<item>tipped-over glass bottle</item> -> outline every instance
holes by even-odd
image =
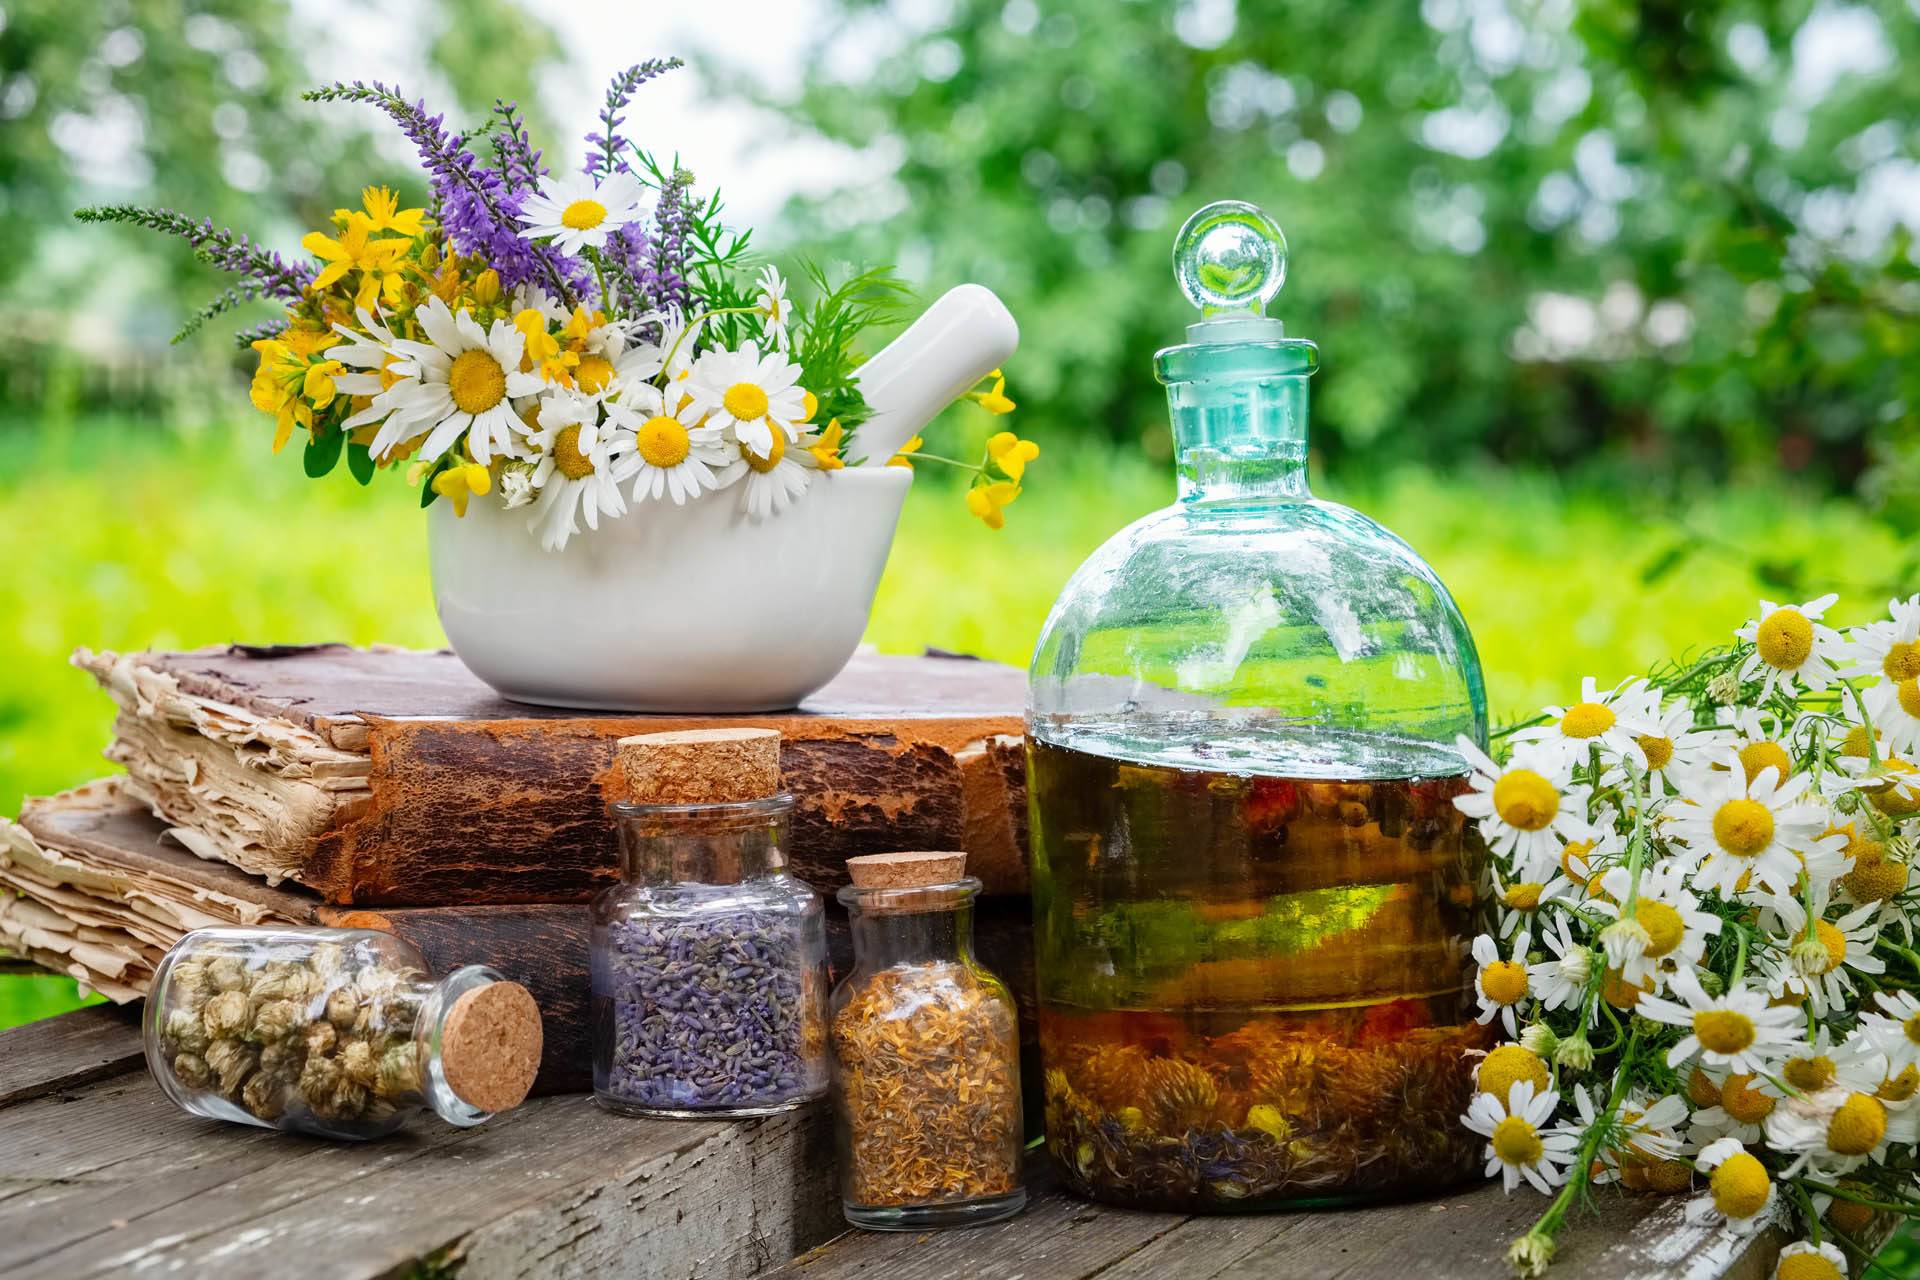
[[[1049,1143],[1070,1187],[1091,1197],[1154,1208],[1214,1209],[1385,1196],[1432,1188],[1473,1172],[1476,1145],[1457,1122],[1470,1097],[1468,1054],[1485,1042],[1467,1001],[1462,939],[1469,937],[1478,865],[1451,799],[1464,788],[1456,738],[1485,739],[1485,704],[1478,657],[1458,609],[1432,570],[1402,541],[1363,515],[1308,491],[1307,390],[1319,353],[1262,313],[1285,279],[1285,242],[1278,226],[1254,206],[1225,202],[1196,212],[1175,243],[1176,278],[1203,317],[1154,361],[1168,394],[1178,467],[1178,500],[1116,534],[1077,571],[1054,606],[1032,660],[1028,723],[1036,940]]]
[[[523,1101],[533,1081],[542,1046],[540,1012],[527,990],[486,966],[468,965],[435,979],[417,947],[391,934],[362,929],[229,927],[197,930],[183,937],[160,962],[148,997],[143,1027],[148,1067],[171,1101],[195,1115],[333,1138],[364,1139],[390,1134],[414,1111],[430,1109],[451,1125],[472,1126]]]

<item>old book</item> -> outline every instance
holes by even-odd
[[[0,819],[0,949],[15,951],[122,1004],[144,996],[159,958],[181,935],[195,928],[226,924],[316,924],[383,929],[414,943],[437,973],[470,963],[488,964],[527,985],[541,1005],[547,1036],[537,1090],[559,1092],[590,1088],[590,1026],[587,909],[574,903],[496,904],[370,909],[334,905],[299,887],[272,887],[223,862],[197,857],[115,777],[27,804],[17,823]],[[981,960],[1010,982],[1021,1004],[1024,1041],[1035,1044],[1029,907],[1024,897],[985,900],[977,910],[976,935]],[[831,902],[827,918],[830,963],[836,976],[852,961],[845,915]]]
[[[795,870],[823,890],[843,885],[846,856],[913,848],[962,848],[991,893],[1022,894],[1026,889],[1024,764],[1021,743],[1024,678],[1012,668],[961,657],[858,655],[843,674],[796,712],[709,718],[571,712],[505,702],[470,674],[452,654],[325,645],[125,654],[78,650],[73,663],[94,675],[119,706],[109,758],[127,768],[126,793],[152,809],[192,851],[277,882],[293,881],[340,905],[385,907],[583,901],[617,873],[615,844],[604,806],[624,785],[612,764],[613,742],[626,734],[720,723],[773,727],[785,736],[782,771],[797,800],[793,837]]]

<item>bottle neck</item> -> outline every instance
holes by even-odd
[[[617,803],[609,807],[619,835],[623,877],[632,884],[735,884],[784,872],[788,863],[784,855],[793,801],[792,796],[784,794],[759,800],[713,805],[658,806]]]
[[[972,958],[973,899],[980,882],[968,878],[951,884],[915,889],[842,890],[840,900],[849,910],[856,969],[868,972],[902,965],[969,964]]]
[[[1168,393],[1174,438],[1180,502],[1188,504],[1250,506],[1310,499],[1307,474],[1308,380],[1303,374],[1271,377],[1169,384]]]

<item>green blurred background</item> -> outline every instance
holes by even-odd
[[[522,101],[553,164],[573,167],[605,77],[640,57],[681,52],[693,66],[642,92],[628,131],[723,189],[776,260],[894,261],[927,297],[968,278],[998,289],[1023,325],[1023,346],[1008,368],[1018,429],[1045,449],[1003,533],[980,529],[940,477],[923,468],[874,611],[870,640],[885,649],[954,648],[1021,664],[1065,575],[1111,531],[1171,497],[1170,440],[1149,357],[1190,318],[1167,270],[1172,233],[1199,203],[1230,196],[1264,204],[1288,229],[1293,271],[1274,312],[1323,349],[1313,431],[1316,486],[1405,534],[1452,586],[1481,645],[1496,710],[1507,715],[1727,635],[1756,601],[1841,590],[1848,619],[1920,583],[1920,8],[1911,2],[1647,4],[1464,0],[1338,4],[1257,0],[929,0],[891,5],[825,0],[783,6],[745,42],[728,16],[441,0],[408,13],[356,0],[3,0],[0,4],[0,644],[0,807],[98,775],[109,704],[63,662],[71,649],[325,640],[437,645],[419,511],[400,483],[306,482],[294,456],[270,457],[271,422],[251,412],[233,330],[271,313],[223,317],[181,346],[166,338],[221,282],[180,246],[70,222],[77,204],[134,199],[211,215],[285,249],[373,180],[422,192],[407,149],[374,118],[297,101],[298,90],[334,76],[387,77],[476,124],[497,95]],[[0,975],[0,1027],[71,1006],[70,981]],[[1000,423],[963,407],[928,432],[941,453],[963,452]]]

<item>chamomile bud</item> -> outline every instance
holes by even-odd
[[[1543,1058],[1553,1055],[1559,1040],[1554,1031],[1544,1023],[1533,1023],[1524,1028],[1518,1042],[1529,1051]]]
[[[1582,1032],[1560,1040],[1554,1052],[1555,1064],[1564,1069],[1577,1072],[1588,1070],[1592,1065],[1594,1054],[1591,1044]]]

